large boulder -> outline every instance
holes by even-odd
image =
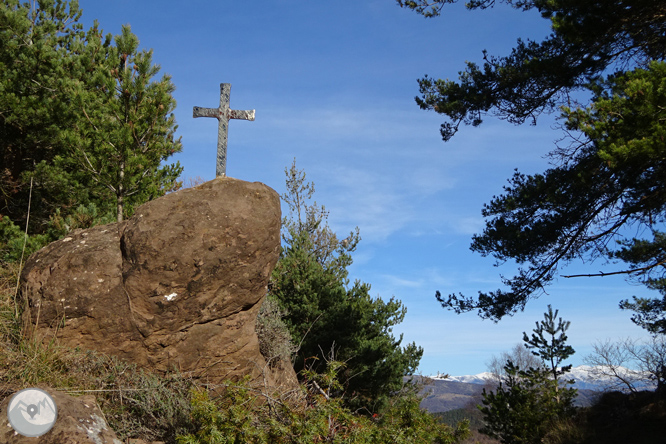
[[[138,207],[132,217],[124,222],[75,231],[31,256],[22,273],[22,292],[30,308],[24,312],[24,321],[41,338],[57,337],[61,345],[95,350],[113,355],[157,371],[165,371],[175,368],[184,373],[213,382],[248,374],[260,376],[274,386],[280,383],[292,386],[297,382],[290,365],[284,365],[279,373],[267,372],[266,362],[260,353],[255,328],[256,318],[266,292],[269,276],[279,256],[281,214],[279,196],[275,191],[261,183],[250,183],[230,178],[218,178],[199,186],[172,193]]]

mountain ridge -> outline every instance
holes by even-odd
[[[581,365],[573,368],[562,376],[564,380],[574,380],[572,387],[579,389],[585,389],[599,391],[613,388],[618,390],[618,378],[609,375],[611,371],[610,367],[598,366]],[[434,380],[439,380],[473,384],[479,384],[484,385],[491,382],[494,377],[492,373],[488,372],[484,372],[473,375],[452,376],[444,375],[428,376]],[[614,369],[619,375],[635,383],[636,387],[640,390],[652,390],[655,388],[648,381],[648,375],[642,372],[623,367],[618,367]]]
[[[487,371],[474,375],[450,376],[445,375],[427,376],[416,377],[416,382],[422,385],[421,394],[425,396],[420,406],[432,413],[443,412],[472,405],[481,404],[483,389],[492,390],[495,385],[492,381],[493,375]],[[598,396],[606,390],[619,390],[623,389],[616,378],[602,374],[607,368],[582,365],[573,368],[565,374],[564,379],[575,381],[573,387],[579,389],[575,402],[576,406],[590,406]],[[615,369],[622,375],[631,377],[635,380],[644,379],[646,375],[634,370],[623,368]],[[648,384],[637,385],[638,390],[650,390],[654,389]]]

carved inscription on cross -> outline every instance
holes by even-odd
[[[193,117],[214,117],[218,119],[218,140],[217,155],[216,176],[226,176],[226,171],[227,146],[228,132],[228,121],[231,119],[238,119],[255,121],[255,110],[230,110],[230,92],[231,84],[223,82],[220,86],[220,105],[218,109],[212,108],[193,107]]]

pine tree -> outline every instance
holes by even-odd
[[[483,67],[468,61],[465,71],[460,72],[458,81],[435,79],[427,76],[419,81],[421,96],[416,99],[420,107],[445,115],[450,120],[441,125],[441,134],[445,140],[450,139],[462,124],[481,125],[485,114],[492,113],[513,123],[534,122],[543,111],[551,111],[570,102],[573,91],[587,88],[591,79],[597,78],[609,68],[613,70],[645,65],[652,60],[664,60],[666,56],[666,5],[663,1],[641,0],[572,1],[568,0],[465,0],[465,5],[469,10],[490,8],[502,3],[521,11],[533,10],[550,22],[552,32],[541,42],[519,39],[509,56],[495,56],[483,51]],[[439,16],[447,5],[459,0],[397,0],[397,3],[427,17]]]
[[[74,124],[76,114],[70,105],[73,82],[89,74],[83,71],[77,62],[78,54],[72,50],[77,43],[85,40],[85,34],[78,23],[81,13],[76,2],[65,0],[45,0],[30,3],[17,0],[3,0],[0,6],[0,214],[22,224],[26,219],[27,205],[31,192],[30,179],[34,177],[31,200],[30,232],[43,232],[45,223],[56,208],[60,207],[64,210],[75,206],[78,190],[66,185],[56,176],[49,180],[34,173],[40,163],[51,165],[55,158],[64,154],[66,147],[61,130]]]
[[[577,393],[576,389],[565,387],[573,381],[562,381],[557,378],[571,369],[571,365],[560,368],[557,366],[575,352],[567,343],[566,331],[571,323],[560,318],[556,321],[558,310],[553,311],[550,305],[548,310],[544,315],[544,320],[537,322],[531,338],[523,333],[524,344],[533,354],[541,359],[544,365],[537,368],[521,369],[509,360],[504,367],[504,374],[497,389],[493,391],[483,390],[483,405],[478,407],[484,415],[485,427],[480,431],[507,444],[539,444],[552,423],[571,417],[575,413],[573,401]]]
[[[517,275],[503,280],[508,288],[481,294],[476,298],[453,294],[446,298],[438,295],[442,304],[459,312],[479,309],[482,316],[498,319],[523,308],[527,301],[543,293],[545,286],[554,280],[559,268],[578,258],[606,258],[613,262],[624,261],[625,267],[614,267],[607,271],[565,277],[623,275],[661,293],[663,299],[666,241],[663,234],[666,217],[666,169],[664,136],[666,132],[666,62],[652,62],[647,67],[597,80],[589,86],[594,95],[590,107],[577,109],[563,108],[562,117],[569,133],[579,135],[552,155],[557,163],[543,173],[528,175],[516,172],[502,193],[485,206],[482,213],[487,219],[483,233],[474,236],[471,249],[500,261],[515,260],[521,265]],[[663,304],[656,301],[648,309],[653,322],[664,319]],[[630,230],[641,237],[631,239],[625,236]]]
[[[560,368],[559,364],[575,353],[574,349],[570,345],[566,344],[567,338],[566,331],[570,325],[570,321],[565,321],[560,317],[556,324],[555,320],[559,312],[558,310],[553,311],[552,307],[548,304],[548,310],[544,315],[544,320],[536,323],[536,327],[533,331],[531,337],[527,337],[527,333],[523,332],[523,340],[527,349],[532,350],[532,354],[540,358],[547,366],[553,380],[557,382],[559,377],[571,369],[571,365]]]
[[[495,391],[482,390],[483,404],[478,408],[484,416],[484,426],[480,431],[485,434],[500,440],[504,444],[539,444],[552,425],[558,421],[569,418],[575,414],[573,403],[576,393],[575,389],[558,389],[557,382],[549,378],[549,373],[540,369],[521,370],[508,361],[504,369],[505,379]]]
[[[86,49],[87,54],[104,54],[101,65],[89,82],[79,82],[73,94],[73,106],[80,115],[76,123],[67,133],[66,139],[72,150],[67,158],[57,159],[56,168],[80,168],[80,180],[95,187],[100,196],[109,195],[115,203],[115,211],[118,223],[131,213],[134,206],[178,188],[177,178],[183,169],[178,163],[161,167],[161,162],[182,149],[180,139],[173,140],[176,127],[174,114],[175,102],[172,96],[174,88],[169,76],[165,75],[158,81],[153,80],[161,67],[152,63],[152,51],[138,50],[139,40],[131,31],[130,26],[124,25],[121,35],[115,37],[115,47],[101,41],[101,37],[90,35]]]
[[[78,21],[82,14],[75,0],[43,0],[31,3],[21,3],[17,0],[3,0],[0,10],[0,161],[0,215],[18,223],[26,218],[27,201],[33,181],[29,234],[46,233],[53,217],[66,219],[81,206],[95,207],[102,220],[112,211],[118,221],[132,213],[133,207],[178,187],[176,180],[182,169],[178,163],[160,166],[170,155],[181,150],[180,140],[174,140],[175,131],[173,85],[168,76],[153,80],[160,67],[152,63],[152,51],[138,51],[138,40],[127,26],[114,40],[111,35],[103,36],[96,23],[86,32]]]
[[[447,117],[440,130],[444,139],[450,139],[462,124],[478,125],[490,113],[514,123],[535,122],[542,111],[560,111],[566,136],[550,154],[552,167],[539,174],[527,175],[516,172],[502,194],[493,198],[481,211],[487,222],[483,232],[473,237],[472,250],[496,258],[500,264],[514,259],[520,266],[517,276],[501,279],[505,287],[470,298],[460,294],[435,295],[444,307],[460,312],[478,310],[481,316],[497,320],[524,308],[527,301],[543,294],[545,286],[553,281],[561,267],[578,258],[620,260],[629,265],[582,276],[623,275],[661,292],[661,298],[622,302],[624,307],[638,311],[633,320],[654,332],[666,326],[666,293],[664,289],[666,198],[665,127],[666,116],[666,2],[649,0],[570,1],[566,0],[471,0],[464,3],[468,9],[486,9],[502,3],[519,10],[536,12],[551,25],[552,32],[542,41],[519,40],[509,55],[495,56],[484,52],[484,65],[469,63],[456,81],[428,78],[419,80],[421,94],[416,103]],[[459,0],[398,0],[399,4],[431,18],[444,12],[446,5]],[[590,102],[572,110],[572,93],[582,91]],[[623,237],[628,232],[638,233],[636,240]]]
[[[340,241],[327,224],[328,214],[323,206],[308,203],[314,192],[314,185],[305,181],[305,173],[296,169],[295,162],[287,172],[287,192],[282,198],[289,206],[291,214],[283,222],[283,245],[280,259],[273,273],[269,293],[276,298],[286,313],[285,321],[299,350],[296,355],[294,365],[297,372],[307,369],[320,373],[327,372],[327,363],[332,360],[345,363],[338,375],[343,384],[332,396],[342,397],[349,406],[377,411],[388,398],[402,388],[404,376],[414,373],[424,350],[413,343],[402,347],[402,336],[395,338],[391,329],[405,318],[406,308],[394,297],[387,301],[369,296],[370,285],[359,281],[350,286],[347,268],[352,262],[351,255],[360,239],[358,230],[351,232],[346,239]]]

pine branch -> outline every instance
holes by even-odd
[[[627,270],[605,273],[600,271],[599,273],[591,274],[565,275],[561,276],[564,278],[587,277],[602,277],[616,275],[625,274],[629,274],[639,272],[643,273],[661,265],[666,265],[666,260],[664,260],[648,266]]]

